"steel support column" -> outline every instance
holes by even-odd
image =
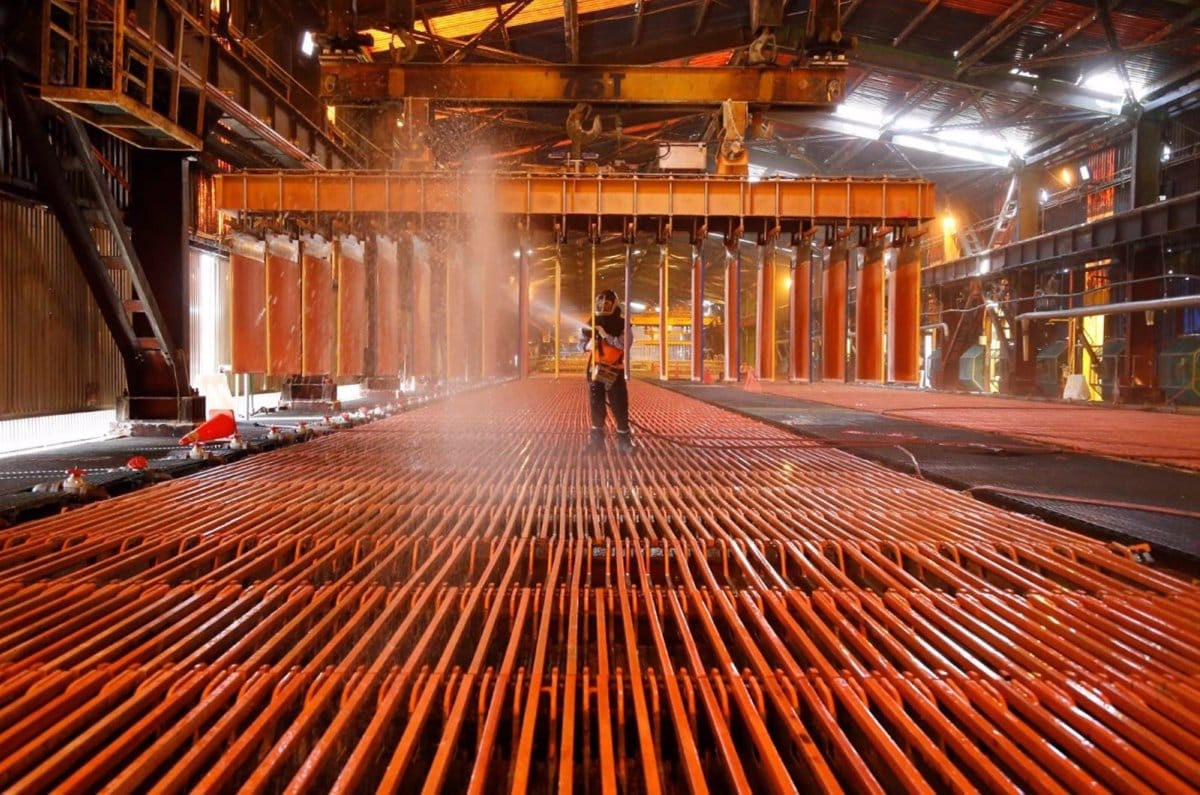
[[[529,241],[528,236],[528,220],[519,228],[518,241],[518,277],[517,281],[518,295],[517,303],[518,345],[517,359],[518,367],[518,377],[523,379],[527,377],[529,372],[529,332],[530,288],[528,254]]]
[[[726,241],[724,288],[724,305],[725,342],[724,351],[725,367],[724,380],[734,382],[739,381],[740,363],[740,253],[739,229],[737,234]]]
[[[704,382],[703,346],[704,330],[704,284],[703,233],[692,240],[691,249],[691,316],[692,334],[691,357],[691,381],[696,382]]]
[[[409,287],[412,305],[413,327],[411,341],[413,375],[420,377],[433,376],[434,360],[434,333],[432,313],[432,279],[430,258],[427,249],[429,242],[422,231],[411,236],[411,244],[408,249],[410,281]]]
[[[856,270],[855,329],[856,352],[854,380],[882,383],[884,379],[884,296],[885,285],[884,246],[872,245],[863,249],[864,257],[862,266]]]
[[[633,287],[634,231],[627,231],[626,235],[623,294],[625,304],[623,337],[625,354],[624,359],[624,373],[627,380],[632,377],[632,352],[633,336],[630,304],[633,299],[632,294]]]
[[[1017,213],[1012,238],[1015,242],[1037,236],[1040,232],[1040,210],[1039,195],[1043,170],[1035,166],[1024,166],[1018,175]]]
[[[1161,191],[1161,183],[1163,140],[1163,123],[1160,119],[1144,116],[1139,121],[1133,132],[1132,205],[1129,209],[1145,206],[1157,202]]]
[[[891,250],[895,265],[888,277],[887,328],[887,381],[895,383],[917,383],[919,379],[921,349],[920,274],[920,250],[918,246],[911,245]]]
[[[452,237],[453,241],[447,248],[447,255],[443,266],[446,274],[445,308],[446,360],[445,376],[448,383],[469,380],[470,374],[468,359],[466,323],[466,282],[463,241],[458,229]]]
[[[659,245],[660,258],[659,267],[659,356],[660,380],[668,381],[670,377],[669,372],[669,339],[670,287],[670,234]]]
[[[558,379],[560,372],[561,335],[562,264],[561,253],[561,239],[556,231],[555,254],[554,287],[554,316],[553,327],[554,363],[553,367],[554,379]]]
[[[789,290],[789,381],[812,381],[811,358],[811,304],[812,258],[813,248],[810,240],[804,238],[799,243],[792,270],[792,281]]]
[[[497,264],[494,260],[499,251],[494,246],[489,250],[479,248],[482,255],[477,265],[479,272],[478,277],[481,293],[479,308],[479,327],[480,376],[485,380],[492,378],[496,374],[497,336],[500,332],[496,311],[496,304],[500,291],[496,279]]]
[[[756,368],[758,377],[763,380],[774,380],[776,368],[775,342],[776,338],[776,307],[775,303],[776,281],[776,264],[775,235],[769,232],[759,241],[758,252],[756,319]]]
[[[411,350],[412,332],[411,303],[401,299],[403,282],[401,249],[409,249],[406,240],[382,236],[376,236],[374,278],[374,299],[375,315],[374,338],[374,375],[387,378],[398,376],[403,370],[406,375],[411,374]],[[402,257],[405,264],[411,258],[406,252]]]
[[[846,381],[846,355],[847,321],[846,304],[848,256],[850,251],[844,240],[833,244],[830,260],[823,271],[822,292],[822,359],[821,376],[823,380]]]

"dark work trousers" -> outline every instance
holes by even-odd
[[[622,373],[607,391],[604,384],[588,378],[588,387],[592,431],[603,431],[606,418],[606,392],[618,433],[629,434],[628,403],[627,383]]]

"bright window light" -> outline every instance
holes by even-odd
[[[1115,70],[1107,70],[1100,72],[1094,73],[1083,80],[1082,87],[1115,97],[1124,97],[1125,89],[1124,84]]]
[[[307,57],[311,57],[316,51],[316,41],[312,31],[305,31],[303,35],[300,48],[302,53]]]
[[[878,129],[883,120],[883,111],[875,106],[859,103],[855,103],[847,101],[837,106],[835,114],[843,118]]]
[[[1084,78],[1081,85],[1085,88],[1114,97],[1114,107],[1118,110],[1124,101],[1125,91],[1125,84],[1115,69],[1109,69],[1091,74]],[[1140,99],[1145,90],[1145,86],[1132,81],[1130,87],[1135,99]]]
[[[1043,188],[1039,190],[1038,197],[1040,203],[1043,204],[1047,203],[1049,199],[1049,193],[1047,189]]]

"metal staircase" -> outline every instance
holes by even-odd
[[[177,348],[166,326],[94,148],[81,120],[64,113],[64,152],[55,147],[46,133],[45,123],[27,93],[15,63],[5,60],[0,65],[6,108],[13,122],[13,127],[37,175],[38,189],[55,215],[123,360],[128,393],[123,413],[129,419],[191,420],[203,413],[203,400],[191,392],[183,352]],[[116,255],[103,257],[90,230],[100,224],[112,232]],[[126,274],[135,294],[130,300],[122,297],[113,280],[114,274]],[[83,180],[70,179],[69,171],[81,172]]]

